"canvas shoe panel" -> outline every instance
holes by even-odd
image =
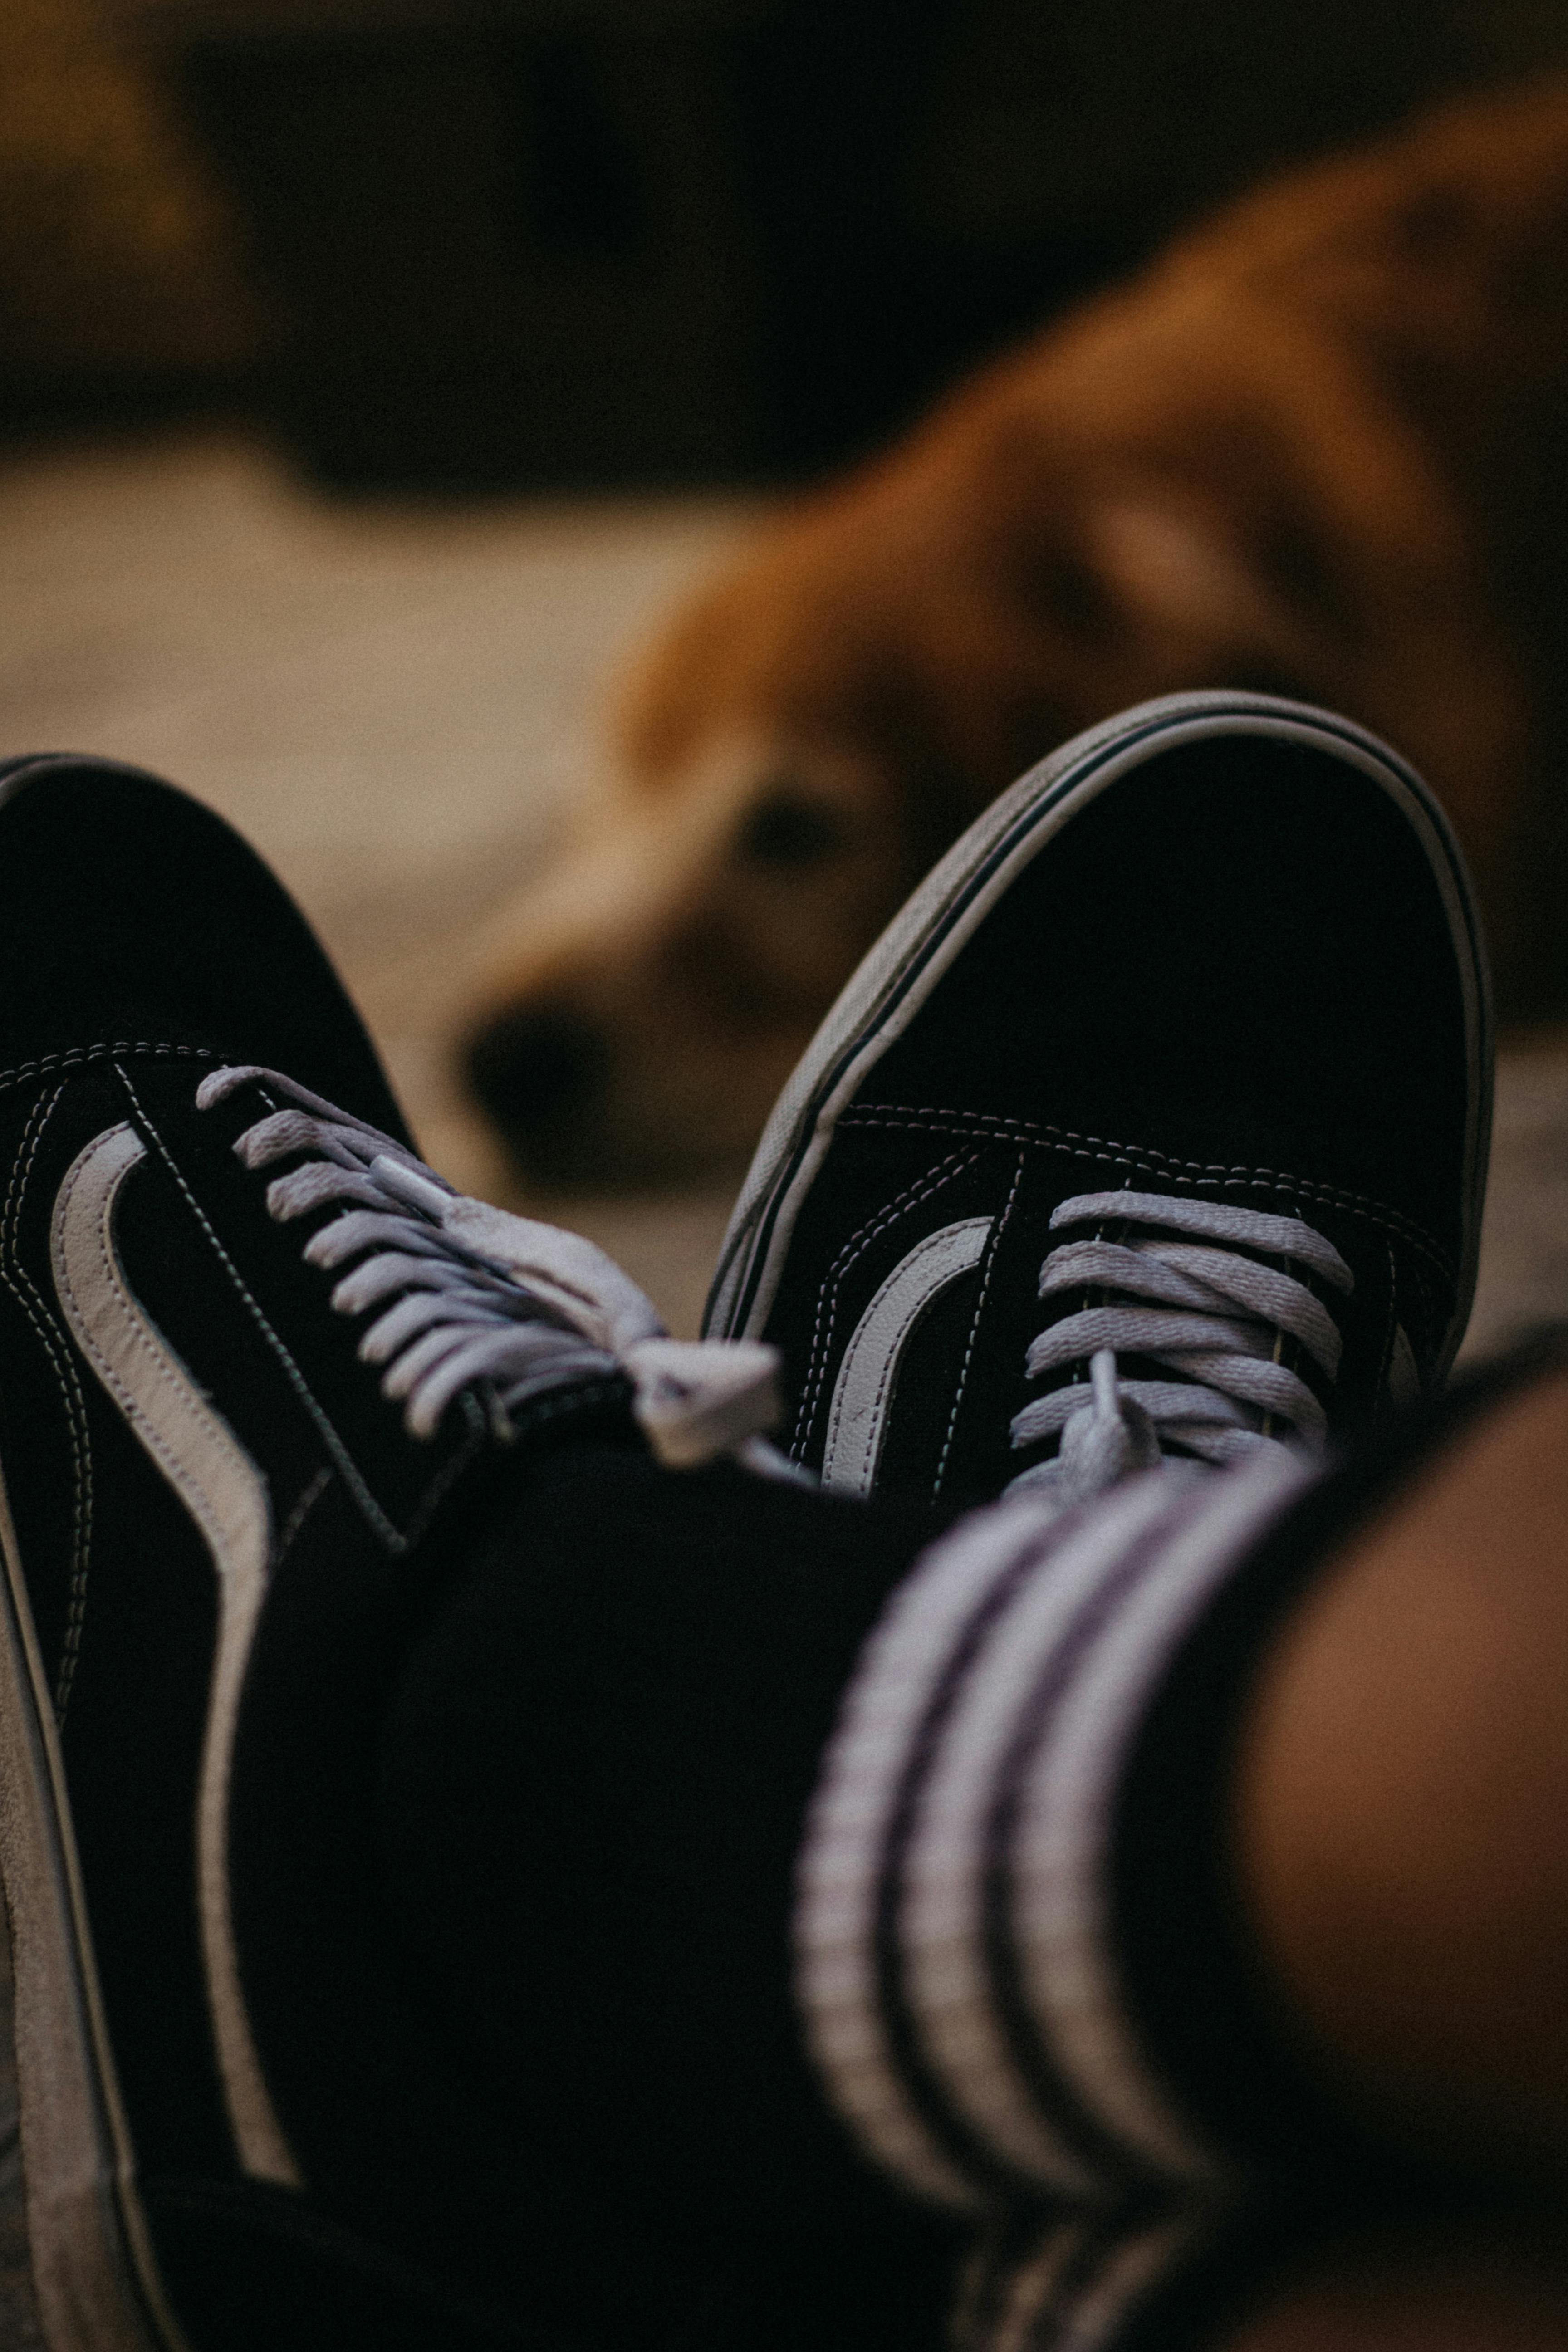
[[[741,1195],[709,1307],[710,1331],[767,1337],[784,1351],[795,1458],[845,1490],[986,1496],[1052,1454],[1050,1436],[1019,1451],[1009,1432],[1044,1392],[1086,1374],[1084,1360],[1031,1379],[1025,1354],[1047,1326],[1091,1307],[1150,1305],[1107,1281],[1039,1297],[1043,1262],[1070,1244],[1130,1247],[1194,1270],[1205,1249],[1283,1276],[1310,1296],[1286,1309],[1307,1328],[1329,1315],[1323,1360],[1292,1333],[1276,1353],[1330,1428],[1343,1430],[1443,1375],[1458,1347],[1472,1291],[1489,1119],[1490,1034],[1486,976],[1468,881],[1445,819],[1404,762],[1345,720],[1268,698],[1213,694],[1169,698],[1091,731],[1024,779],[954,846],[852,980],[780,1103]],[[1115,1192],[1226,1210],[1213,1234],[1172,1232],[1161,1213],[1051,1226],[1062,1204]],[[1124,1381],[1152,1396],[1192,1373],[1129,1345],[1125,1316],[1117,1327]],[[1304,1224],[1332,1248],[1306,1265],[1258,1216]],[[1289,1436],[1291,1424],[1243,1408],[1237,1420]],[[1212,1297],[1191,1312],[1235,1314]]]
[[[1049,1221],[1064,1202],[1136,1186],[1142,1195],[1215,1200],[1308,1224],[1332,1245],[1354,1276],[1356,1314],[1341,1317],[1342,1294],[1307,1271],[1302,1278],[1334,1318],[1344,1344],[1332,1381],[1290,1350],[1331,1429],[1347,1433],[1421,1393],[1421,1367],[1437,1360],[1450,1320],[1455,1273],[1429,1244],[1367,1211],[1303,1197],[1285,1181],[1180,1185],[1131,1149],[1120,1156],[1120,1184],[1108,1184],[1103,1160],[1037,1136],[1000,1141],[984,1127],[937,1135],[912,1178],[910,1132],[889,1132],[873,1108],[863,1130],[850,1113],[841,1139],[856,1151],[855,1181],[808,1201],[796,1228],[800,1261],[825,1268],[816,1284],[781,1289],[766,1331],[795,1368],[788,1435],[793,1455],[840,1494],[900,1493],[963,1502],[996,1495],[1041,1454],[1012,1444],[1013,1422],[1046,1391],[1026,1374],[1027,1351],[1051,1318],[1038,1294],[1043,1261],[1066,1238]],[[1127,1349],[1120,1359],[1124,1381],[1157,1382],[1171,1376],[1156,1357]],[[1102,1216],[1072,1237],[1147,1238],[1159,1228]]]
[[[460,2085],[427,2076],[381,1956],[364,1778],[379,1685],[405,1626],[531,1451],[501,1438],[631,1426],[632,1381],[604,1345],[452,1241],[439,1220],[456,1199],[417,1169],[358,1018],[286,895],[218,819],[136,772],[75,759],[14,763],[0,786],[0,1856],[11,1948],[22,2151],[33,2287],[48,2352],[473,2346],[515,2341],[515,2315],[488,2296],[479,2256],[516,2245],[514,2183],[467,2178]],[[360,1344],[389,1297],[350,1310],[331,1303],[344,1270],[309,1262],[310,1237],[342,1211],[328,1137],[321,1203],[280,1216],[276,1184],[315,1160],[310,1113],[282,1155],[236,1152],[240,1137],[302,1097],[262,1074],[197,1092],[226,1054],[292,1053],[306,1081],[348,1093],[349,1183],[367,1185],[386,1234],[440,1268],[456,1312],[487,1284],[535,1350],[511,1411],[492,1381],[465,1381],[420,1440]],[[608,1267],[615,1328],[658,1328],[647,1302]],[[571,1300],[592,1320],[594,1280],[560,1236]],[[365,1166],[394,1162],[421,1208],[377,1192]],[[550,1238],[501,1219],[490,1241],[536,1253]]]
[[[49,2052],[45,2067],[88,2066],[100,2105],[121,2115],[122,2210],[148,2232],[172,2308],[184,2319],[192,2297],[184,2269],[211,2263],[197,2210],[224,2235],[231,2272],[247,2243],[256,2273],[246,2312],[258,2341],[359,2341],[320,2315],[321,2231],[330,2226],[374,2275],[402,2258],[397,2304],[428,2331],[459,2247],[479,2252],[516,2235],[464,2172],[460,2089],[420,2070],[418,2032],[385,1966],[368,1782],[380,1697],[412,1620],[521,1464],[472,1390],[462,1391],[423,1444],[358,1348],[370,1317],[332,1311],[333,1275],[305,1260],[305,1244],[339,1209],[281,1223],[268,1208],[268,1186],[302,1154],[255,1171],[235,1153],[237,1137],[282,1106],[262,1079],[203,1109],[191,1059],[149,1055],[100,1062],[0,1095],[11,1175],[0,1289],[0,1455],[9,1503],[8,1570],[22,1647],[35,1657],[29,1735],[58,1759],[55,1844],[72,1849],[80,1894],[72,1966],[101,2012],[100,2047]],[[631,1430],[628,1380],[604,1357],[552,1382],[519,1413],[521,1431]],[[218,2341],[242,2342],[231,2281]],[[0,1840],[7,1876],[29,1864]]]
[[[62,1069],[131,1045],[177,1053],[220,1039],[246,1045],[252,1059],[291,1075],[406,1143],[408,1135],[374,1047],[321,946],[283,887],[223,819],[156,777],[123,763],[63,752],[0,760],[0,887],[5,983],[0,998],[0,1087],[40,1062]]]
[[[355,1347],[363,1322],[328,1310],[329,1277],[301,1260],[309,1226],[280,1226],[267,1213],[265,1181],[235,1160],[233,1130],[269,1107],[256,1086],[211,1114],[197,1111],[187,1064],[109,1064],[9,1098],[15,1170],[0,1314],[0,1449],[10,1502],[13,1601],[37,1657],[34,1737],[58,1742],[63,1805],[56,1839],[74,1843],[83,1905],[75,1967],[102,2008],[99,2098],[122,2108],[141,2213],[189,2212],[193,2187],[226,2202],[226,2229],[279,2226],[265,2188],[308,2192],[321,2218],[437,2260],[441,2217],[421,2166],[387,2167],[385,2147],[460,2147],[460,2122],[417,2074],[407,2021],[375,2013],[386,1982],[364,1827],[373,1813],[363,1781],[380,1686],[409,1619],[497,1480],[510,1469],[473,1395],[461,1395],[428,1444],[415,1444]],[[571,1404],[629,1432],[625,1378],[610,1371],[550,1391],[557,1428]],[[405,2053],[390,2077],[381,2053]]]
[[[140,771],[88,757],[48,753],[0,762],[0,1443],[5,1476],[0,1498],[0,1864],[5,1880],[28,2250],[36,2310],[51,2352],[179,2344],[182,2334],[161,2279],[136,2177],[142,2145],[236,2168],[212,2053],[208,2003],[195,1957],[195,1828],[171,1849],[150,1851],[141,1830],[168,1796],[169,1771],[189,1768],[203,1708],[175,1663],[209,1642],[215,1596],[210,1564],[199,1586],[182,1575],[193,1532],[68,1338],[43,1239],[62,1150],[126,1114],[121,1087],[93,1093],[111,1057],[180,1069],[189,1093],[203,1069],[203,1035],[238,1034],[332,1087],[399,1137],[402,1126],[373,1048],[309,929],[275,880],[220,820]],[[157,1737],[122,1748],[87,1734],[116,1704],[96,1670],[131,1587],[145,1572],[168,1638],[144,1644],[142,1687],[119,1695]],[[89,1850],[109,1978],[139,1971],[146,1998],[145,2026],[126,2052],[135,2123],[111,2040],[77,1830]],[[140,2053],[161,2040],[179,2042],[179,2067],[147,2084]],[[74,1822],[56,1706],[69,1722],[81,1820]],[[109,1918],[100,1863],[126,1887],[126,1906]],[[90,1580],[94,1634],[79,1684]]]

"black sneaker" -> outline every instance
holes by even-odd
[[[781,1098],[741,1193],[709,1306],[708,1331],[767,1339],[782,1349],[791,1397],[790,1454],[835,1491],[973,1500],[1021,1484],[1073,1496],[1163,1455],[1226,1461],[1274,1443],[1312,1450],[1441,1382],[1459,1345],[1473,1290],[1490,1114],[1489,996],[1476,912],[1457,844],[1428,791],[1398,756],[1346,719],[1269,697],[1203,692],[1147,703],[1086,734],[1024,777],[951,850],[860,966]]]
[[[295,908],[247,849],[214,815],[137,771],[63,756],[0,767],[0,1861],[8,1918],[32,2294],[48,2352],[336,2352],[520,2343],[526,2332],[463,2251],[512,2242],[517,2221],[466,2168],[466,2118],[407,2054],[420,2046],[376,1962],[379,1912],[363,1826],[378,1690],[411,1615],[486,1511],[517,1448],[606,1429],[679,1462],[754,1446],[772,1360],[670,1343],[645,1298],[590,1245],[462,1200],[419,1165],[361,1024]]]

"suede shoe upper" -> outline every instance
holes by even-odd
[[[679,1346],[636,1288],[587,1244],[461,1200],[416,1160],[359,1020],[288,898],[226,826],[157,781],[96,761],[44,758],[0,775],[0,1862],[9,1921],[32,2284],[50,2352],[344,2352],[348,2346],[462,2347],[518,2342],[518,2183],[473,2158],[473,2084],[437,2059],[379,1877],[374,1780],[385,1693],[414,1628],[527,1473],[530,1454],[589,1435],[693,1463],[727,1452],[767,1470],[772,1352]]]
[[[1468,884],[1442,814],[1402,761],[1344,720],[1258,696],[1194,695],[1146,706],[1073,743],[1016,787],[949,854],[851,983],[781,1104],[739,1202],[710,1307],[709,1330],[767,1338],[784,1354],[792,1457],[837,1490],[973,1500],[1075,1475],[1068,1455],[1109,1443],[1126,1468],[1163,1453],[1224,1460],[1261,1443],[1319,1448],[1440,1380],[1459,1341],[1473,1279],[1489,1115],[1488,990]],[[1095,1356],[1113,1360],[1116,1393],[1094,1397]]]

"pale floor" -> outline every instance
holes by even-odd
[[[0,465],[0,751],[88,750],[132,761],[180,782],[227,815],[272,862],[322,933],[373,1026],[426,1156],[461,1188],[520,1204],[489,1141],[451,1081],[441,999],[478,916],[541,866],[562,803],[596,754],[595,716],[603,681],[628,646],[744,524],[745,509],[719,500],[344,506],[310,497],[259,444],[210,437],[37,457]],[[674,1328],[694,1330],[729,1200],[715,1194],[647,1202],[531,1202],[531,1208],[591,1232],[650,1290]]]
[[[478,915],[545,857],[557,813],[595,755],[595,713],[602,679],[652,618],[745,524],[745,509],[720,500],[351,507],[312,499],[261,445],[209,436],[0,462],[0,751],[76,748],[131,759],[182,782],[233,819],[273,862],[321,929],[367,1013],[431,1160],[462,1188],[501,1193],[505,1177],[450,1080],[440,1011],[444,983]],[[1484,1344],[1545,1313],[1568,1314],[1568,1044],[1553,1039],[1504,1056],[1476,1341]],[[693,1330],[727,1202],[703,1194],[672,1201],[549,1203],[620,1257],[680,1331]],[[0,2343],[17,2351],[35,2340],[25,2310],[5,2305],[5,2240],[16,2205],[0,2192]],[[0,2037],[0,2191],[5,2185],[7,2033]]]

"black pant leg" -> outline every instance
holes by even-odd
[[[475,2128],[517,2174],[540,2234],[540,2305],[585,2344],[917,2352],[941,2343],[959,2237],[952,2222],[884,2182],[832,2114],[804,2053],[791,1988],[790,1927],[795,1856],[841,1694],[886,1596],[942,1523],[933,1513],[847,1504],[722,1468],[673,1476],[629,1449],[567,1447],[522,1468],[505,1514],[405,1656],[384,1725],[377,1834],[421,2009],[471,2088]]]

